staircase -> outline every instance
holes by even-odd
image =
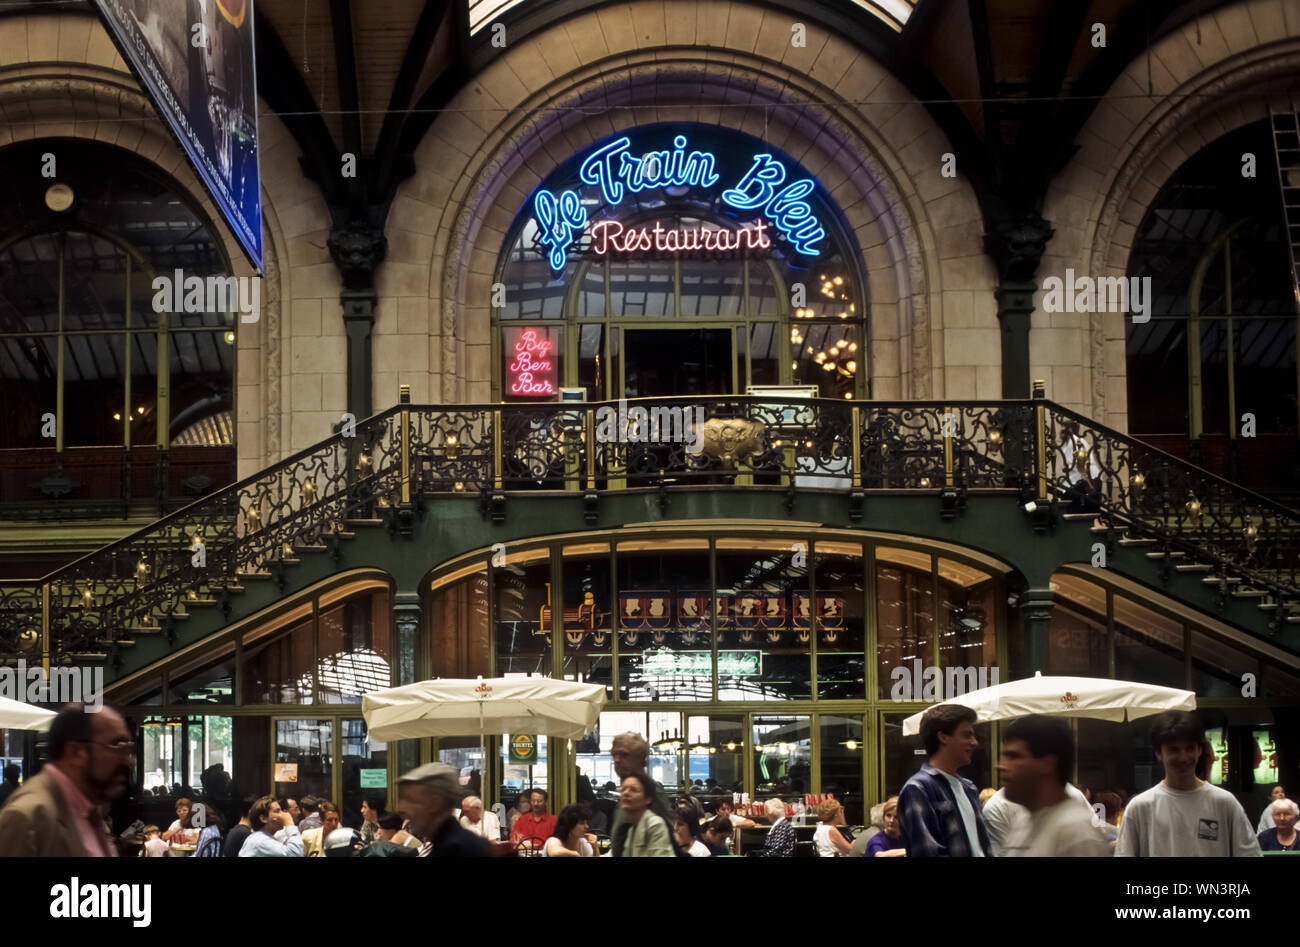
[[[506,520],[513,497],[548,495],[578,501],[587,524],[594,524],[609,496],[639,491],[665,510],[677,490],[751,490],[775,492],[792,511],[800,494],[842,495],[843,525],[861,521],[867,495],[938,495],[940,518],[958,521],[982,495],[1013,495],[1029,509],[1029,526],[1038,531],[1077,530],[1114,551],[1142,553],[1162,581],[1184,589],[1179,577],[1199,578],[1221,608],[1240,599],[1253,603],[1260,620],[1247,630],[1267,639],[1300,622],[1300,514],[1046,400],[940,403],[841,402],[763,397],[664,399],[633,406],[645,416],[620,417],[617,404],[417,406],[404,402],[148,526],[34,582],[0,582],[0,663],[104,664],[109,681],[253,613],[333,572],[349,544],[368,531],[393,542],[412,534],[417,522],[476,502],[484,527],[466,549],[494,542],[490,526]],[[1087,512],[1067,512],[1073,470],[1096,474],[1097,491]]]

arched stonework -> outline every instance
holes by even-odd
[[[979,210],[966,182],[942,178],[938,170],[948,143],[924,111],[881,66],[839,38],[809,28],[807,48],[790,47],[789,19],[737,4],[649,2],[587,13],[509,48],[448,105],[416,152],[417,175],[400,190],[390,215],[389,238],[408,230],[421,236],[411,244],[433,246],[425,297],[429,318],[429,374],[443,400],[487,400],[489,389],[489,288],[507,229],[531,191],[558,163],[622,126],[688,120],[739,129],[779,147],[823,182],[857,238],[868,283],[874,397],[997,397],[1000,367],[992,267],[982,253]],[[994,353],[979,376],[968,362],[962,374],[947,375],[943,345]],[[943,294],[950,290],[961,313],[954,339],[944,339]],[[397,382],[377,359],[376,402],[387,403]],[[388,277],[386,300],[407,283],[406,271]],[[391,242],[387,268],[417,263],[394,254]],[[695,36],[721,10],[721,22]]]
[[[1227,7],[1199,19],[1192,22],[1153,46],[1150,53],[1151,96],[1147,96],[1148,56],[1138,57],[1116,81],[1079,136],[1080,150],[1053,183],[1043,213],[1057,228],[1038,276],[1063,275],[1066,267],[1094,276],[1125,276],[1134,235],[1152,201],[1182,163],[1207,144],[1240,126],[1266,118],[1270,107],[1284,105],[1300,88],[1300,8],[1275,0]],[[1078,386],[1078,400],[1060,397],[1049,379],[1048,393],[1123,431],[1128,427],[1124,314],[1046,314],[1036,309],[1031,344],[1035,376],[1051,378],[1077,364],[1086,375]],[[1223,173],[1241,173],[1238,165]]]

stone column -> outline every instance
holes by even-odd
[[[1029,339],[1034,294],[1038,287],[1035,275],[1047,243],[1054,232],[1048,222],[1036,213],[1015,216],[1009,215],[993,222],[985,237],[985,250],[996,260],[1000,281],[995,292],[998,305],[998,316],[1001,326],[1002,398],[1028,398],[1030,394],[1030,362]]]

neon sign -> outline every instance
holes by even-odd
[[[731,228],[718,228],[705,225],[695,228],[678,227],[666,228],[656,220],[652,226],[625,228],[619,221],[603,219],[592,226],[592,254],[605,255],[610,252],[655,251],[659,252],[710,251],[723,251],[739,249],[743,244],[751,248],[768,248],[772,244],[766,232],[768,224],[762,220]]]
[[[507,385],[509,394],[524,396],[547,396],[555,394],[557,373],[554,361],[551,357],[554,346],[545,329],[527,328],[513,328],[506,332],[507,345],[513,352],[513,359],[507,367]]]
[[[784,163],[767,153],[754,154],[748,170],[733,186],[721,191],[720,200],[737,211],[756,211],[762,219],[732,231],[699,229],[692,232],[684,228],[664,229],[656,222],[653,239],[647,242],[646,229],[629,228],[625,233],[617,221],[599,221],[593,228],[593,236],[606,250],[667,250],[668,235],[675,233],[678,249],[722,249],[723,236],[705,236],[726,233],[729,249],[739,248],[740,231],[755,227],[760,237],[753,237],[754,229],[746,230],[746,239],[762,241],[749,246],[771,246],[763,228],[770,226],[799,253],[809,257],[821,255],[817,245],[827,235],[806,198],[815,190],[815,181],[806,177],[786,183],[788,172]],[[714,153],[687,149],[686,135],[675,135],[672,150],[649,151],[639,156],[631,155],[631,139],[626,135],[595,150],[581,164],[578,175],[582,183],[598,187],[606,209],[616,207],[629,195],[656,188],[691,187],[712,187],[720,181]],[[557,194],[544,188],[535,194],[533,205],[539,243],[546,248],[552,270],[562,271],[570,248],[588,227],[588,214],[576,190],[565,190]],[[625,246],[636,233],[636,247]],[[706,239],[716,246],[704,246]]]

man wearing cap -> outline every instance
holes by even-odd
[[[399,778],[399,806],[409,819],[409,831],[426,841],[419,851],[419,857],[490,857],[493,852],[486,841],[464,829],[453,815],[463,797],[457,770],[444,763],[434,762],[419,767]]]

